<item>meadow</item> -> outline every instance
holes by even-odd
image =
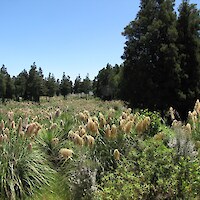
[[[196,200],[200,198],[200,104],[198,99],[194,104],[194,109],[188,112],[188,119],[184,122],[179,121],[175,118],[174,109],[170,108],[168,114],[172,123],[167,125],[166,119],[161,117],[159,113],[146,110],[133,110],[121,101],[103,101],[92,97],[86,98],[80,98],[76,96],[70,96],[65,99],[58,97],[53,97],[49,100],[42,98],[40,103],[10,101],[0,105],[0,200],[9,199],[9,200],[22,199],[53,200],[80,199],[87,200],[92,199],[96,200],[165,199],[192,199]]]

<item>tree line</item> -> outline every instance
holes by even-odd
[[[49,97],[63,95],[65,99],[67,95],[71,93],[79,93],[83,92],[87,94],[92,90],[92,82],[89,78],[88,74],[85,79],[81,79],[80,74],[76,79],[74,85],[69,76],[66,76],[64,72],[61,80],[55,78],[53,74],[49,73],[48,77],[44,77],[43,72],[41,67],[37,69],[35,61],[31,66],[29,71],[24,70],[16,76],[11,77],[7,71],[7,68],[3,64],[0,70],[0,97],[3,103],[6,99],[23,100],[28,100],[38,102],[40,102],[40,97],[43,96]]]
[[[120,68],[108,66],[99,72],[96,80],[97,90],[97,95],[104,98],[117,97],[127,101],[134,108],[146,108],[153,110],[166,111],[172,105],[184,119],[187,115],[187,112],[193,108],[195,100],[200,98],[200,11],[195,4],[189,4],[189,0],[183,0],[178,9],[178,14],[174,10],[175,0],[140,0],[140,9],[135,19],[128,24],[124,29],[123,35],[126,39],[124,50],[122,57],[124,61]]]

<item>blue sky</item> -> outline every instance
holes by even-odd
[[[24,69],[29,70],[32,63],[35,62],[37,66],[42,68],[45,76],[50,72],[54,74],[56,78],[61,78],[63,72],[70,76],[72,81],[80,74],[83,79],[89,72],[89,77],[92,79],[97,75],[99,70],[106,66],[107,62],[113,65],[122,63],[121,57],[123,50],[125,39],[121,34],[125,26],[134,19],[139,9],[139,0],[0,0],[0,6],[1,10],[0,15],[0,65],[5,64],[10,75],[18,75]],[[189,2],[198,4],[198,9],[200,6],[199,0],[192,0]],[[177,0],[176,3],[180,4],[181,0]]]

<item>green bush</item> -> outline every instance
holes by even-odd
[[[118,200],[127,199],[147,199],[190,199],[195,198],[198,194],[200,186],[199,177],[199,166],[196,160],[193,161],[182,158],[181,162],[176,164],[175,159],[176,153],[174,149],[170,149],[161,142],[155,141],[153,139],[146,141],[139,141],[137,147],[132,149],[126,159],[125,157],[118,167],[115,172],[109,173],[102,179],[102,188],[99,189],[97,193],[97,199],[120,199]],[[184,175],[185,172],[188,175]]]

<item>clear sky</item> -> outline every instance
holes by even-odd
[[[99,70],[106,66],[107,62],[113,65],[122,63],[121,57],[123,50],[125,39],[121,34],[125,26],[134,19],[139,9],[139,0],[0,0],[0,65],[5,64],[10,75],[18,75],[24,69],[29,70],[34,61],[37,66],[42,68],[45,76],[50,72],[54,74],[56,78],[61,79],[63,71],[70,76],[72,81],[80,74],[83,79],[89,72],[89,77],[92,79],[97,75]],[[198,9],[200,6],[200,0],[192,0],[189,2],[198,4]],[[176,0],[176,4],[180,4],[181,0]]]

